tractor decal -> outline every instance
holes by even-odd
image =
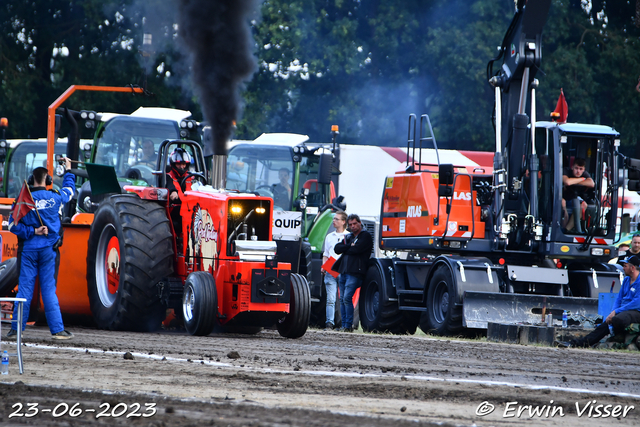
[[[196,204],[193,210],[190,238],[190,250],[201,271],[213,272],[216,268],[215,264],[215,260],[218,254],[217,248],[218,232],[215,227],[211,216],[207,210],[203,210],[199,204]]]

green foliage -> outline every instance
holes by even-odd
[[[244,89],[242,116],[238,118],[236,138],[252,139],[264,132],[300,132],[317,141],[329,141],[331,124],[339,124],[343,142],[383,145],[405,145],[408,114],[429,114],[440,146],[451,148],[493,149],[492,121],[493,93],[487,82],[486,63],[494,57],[513,14],[512,0],[263,0],[259,19],[251,22],[259,68]],[[8,137],[45,136],[47,107],[71,84],[112,85],[144,84],[156,96],[150,97],[82,93],[69,100],[69,107],[129,113],[142,104],[192,110],[196,118],[202,118],[190,77],[189,63],[176,39],[177,30],[174,24],[178,2],[162,0],[4,0],[0,5],[0,115],[10,118]],[[610,125],[621,131],[623,150],[632,151],[638,145],[640,94],[635,89],[640,71],[640,31],[635,22],[635,2],[623,0],[593,1],[591,9],[586,11],[580,0],[554,0],[543,35],[543,61],[538,77],[538,120],[545,120],[554,107],[562,87],[569,105],[569,120]],[[143,33],[153,34],[153,49],[143,49]]]

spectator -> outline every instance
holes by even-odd
[[[346,229],[347,215],[344,211],[339,211],[334,214],[333,223],[334,231],[330,233],[325,237],[323,255],[323,267],[329,258],[336,260],[341,256],[334,252],[334,246],[345,237],[347,233]],[[335,306],[337,291],[337,279],[329,272],[323,269],[321,271],[324,277],[324,282],[326,289],[327,300],[326,303],[326,324],[325,330],[330,330],[334,329],[335,321]]]
[[[620,244],[617,248],[617,256],[613,258],[608,261],[609,264],[617,264],[622,265],[622,260],[623,260],[629,256],[633,255],[634,254],[628,255],[627,254],[630,248],[629,244]],[[640,245],[640,241],[639,239],[639,243]]]
[[[567,342],[559,342],[558,346],[563,348],[572,347],[589,347],[597,343],[612,332],[613,335],[624,335],[626,328],[633,323],[640,323],[640,280],[638,280],[640,273],[640,257],[636,256],[631,256],[622,261],[624,270],[626,276],[623,281],[620,291],[613,305],[613,310],[600,325],[585,337]]]
[[[562,201],[563,219],[563,227],[569,230],[575,229],[576,233],[582,233],[581,217],[582,209],[587,207],[586,201],[588,200],[587,193],[596,186],[593,180],[585,169],[586,163],[584,158],[575,158],[572,168],[564,168],[563,173],[563,197]],[[570,221],[566,206],[568,200],[572,202],[573,214]]]
[[[46,189],[48,174],[47,168],[39,167],[32,172],[34,184],[32,195],[36,208],[15,222],[12,214],[9,219],[9,231],[17,235],[22,244],[22,249],[20,257],[20,270],[18,292],[17,297],[26,299],[23,309],[23,319],[22,330],[26,327],[31,301],[34,295],[35,280],[38,275],[42,299],[44,304],[46,319],[53,339],[63,340],[72,338],[73,334],[65,330],[56,293],[56,253],[53,246],[58,243],[61,225],[59,213],[63,204],[70,201],[75,191],[75,177],[70,173],[65,173],[61,192]],[[7,339],[13,339],[17,337],[17,322],[13,321],[11,330],[7,334]],[[64,158],[66,170],[71,169],[71,163],[68,158]],[[14,308],[13,319],[17,319],[18,304]]]
[[[342,255],[334,265],[332,269],[340,273],[338,283],[340,291],[340,303],[342,319],[342,330],[350,333],[353,329],[353,314],[354,308],[352,299],[356,289],[360,287],[368,269],[368,261],[371,255],[373,244],[373,240],[370,234],[362,226],[361,220],[358,215],[350,214],[347,219],[350,234],[346,235],[343,241],[337,243],[334,248],[335,252]]]
[[[631,246],[627,249],[624,255],[620,255],[620,258],[624,259],[625,258],[640,254],[640,234],[636,234],[632,236]],[[622,246],[622,245],[621,244],[619,249],[620,251]]]

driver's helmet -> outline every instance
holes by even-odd
[[[192,162],[191,156],[185,149],[181,148],[176,148],[170,155],[170,167],[181,175],[182,175],[187,171],[188,165],[183,168],[178,167],[177,163],[181,162],[185,162],[188,164]]]

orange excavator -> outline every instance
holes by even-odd
[[[514,17],[504,38],[499,56],[488,64],[488,79],[495,93],[495,123],[496,139],[492,170],[440,163],[437,144],[428,115],[409,118],[407,169],[387,177],[382,201],[379,245],[381,249],[403,254],[397,257],[373,259],[360,293],[360,319],[364,330],[414,333],[418,325],[425,331],[442,335],[455,335],[467,328],[487,328],[489,323],[540,323],[547,313],[559,322],[565,310],[576,318],[598,315],[598,294],[618,290],[623,275],[616,266],[606,263],[618,253],[612,245],[619,236],[616,227],[620,212],[624,183],[620,169],[636,180],[638,175],[638,162],[624,157],[618,150],[620,144],[619,133],[609,126],[536,120],[536,71],[540,68],[542,30],[551,6],[551,0],[518,0]],[[563,175],[582,159],[596,186],[580,194],[580,204],[563,201]],[[501,60],[500,68],[494,74],[493,65]]]

